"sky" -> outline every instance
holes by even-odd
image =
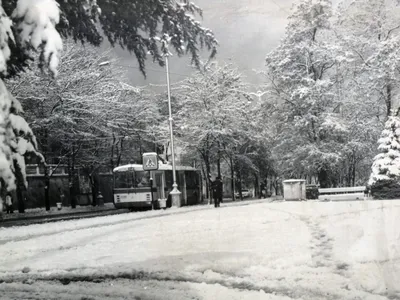
[[[203,20],[199,19],[204,26],[212,29],[220,44],[216,59],[220,62],[226,62],[235,64],[243,74],[247,82],[255,85],[263,83],[262,77],[253,70],[263,70],[265,56],[276,47],[283,36],[288,16],[294,0],[218,0],[195,0],[194,2],[203,9]],[[145,79],[138,69],[135,57],[121,49],[115,47],[114,52],[120,59],[119,65],[127,66],[128,83],[135,86],[142,86],[151,84],[160,85],[166,84],[166,77],[164,69],[155,64],[151,60],[147,60],[147,78]],[[170,67],[171,83],[181,81],[194,70],[190,67],[190,56],[185,56],[180,58],[175,57],[170,60]],[[203,52],[205,60],[208,52]]]

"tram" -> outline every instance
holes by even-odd
[[[129,164],[116,167],[113,171],[113,200],[114,204],[117,209],[126,208],[133,210],[139,208],[162,208],[171,207],[171,197],[169,194],[172,190],[173,179],[172,168],[170,164],[159,163],[159,170],[151,171],[144,171],[142,164]],[[176,176],[178,187],[181,193],[180,200],[181,206],[199,204],[201,196],[201,181],[200,172],[193,167],[185,166],[176,166]],[[152,188],[150,185],[151,181],[150,178],[152,178]]]

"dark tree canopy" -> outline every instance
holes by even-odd
[[[57,0],[61,13],[60,21],[56,28],[63,37],[71,37],[76,41],[93,44],[99,46],[105,36],[113,46],[117,44],[135,55],[141,71],[145,76],[145,62],[148,55],[162,67],[164,62],[160,39],[166,34],[171,38],[170,44],[179,56],[187,53],[191,55],[192,63],[198,67],[200,64],[199,49],[205,47],[210,53],[211,58],[216,54],[217,41],[210,29],[202,27],[200,23],[194,19],[195,15],[203,16],[201,9],[187,0],[176,1],[172,0],[120,0],[116,1],[108,0],[67,0]],[[8,64],[8,70],[9,76],[14,76],[24,68],[30,58],[28,53],[24,52],[23,47],[9,42],[12,54]],[[7,14],[11,15],[18,0],[3,1],[3,8]]]

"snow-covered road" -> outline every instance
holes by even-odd
[[[400,299],[400,201],[335,202],[303,202],[260,203],[244,206],[235,206],[205,209],[201,208],[169,215],[165,212],[147,212],[31,226],[0,229],[0,281],[1,299],[63,299],[342,299]]]

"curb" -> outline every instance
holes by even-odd
[[[107,209],[108,210],[92,211],[84,211],[69,213],[53,215],[44,215],[27,217],[6,219],[0,220],[0,228],[10,227],[15,226],[21,226],[35,224],[47,223],[61,221],[95,217],[100,216],[105,216],[110,215],[121,214],[129,212],[125,210]]]

